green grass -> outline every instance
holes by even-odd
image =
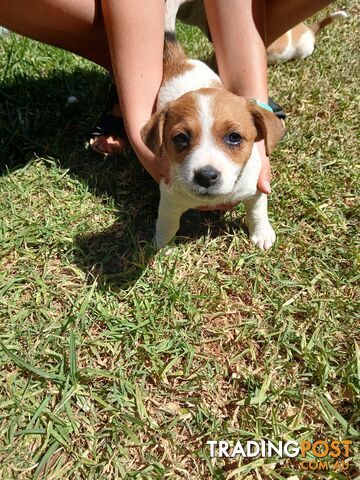
[[[157,189],[132,156],[103,160],[86,148],[86,136],[105,100],[108,78],[100,68],[67,53],[14,36],[0,39],[1,100],[0,105],[0,342],[0,479],[158,479],[163,478],[216,479],[239,478],[254,479],[315,478],[300,471],[298,461],[219,459],[210,461],[207,440],[343,438],[355,440],[359,423],[360,363],[356,257],[358,126],[358,22],[356,17],[333,25],[319,36],[317,49],[311,58],[269,69],[271,93],[288,112],[287,135],[272,158],[274,178],[269,212],[279,240],[269,253],[260,252],[250,245],[243,224],[243,206],[223,219],[195,212],[185,218],[179,243],[169,256],[154,252],[151,246],[158,199]],[[200,57],[211,49],[197,31],[181,28],[180,36],[189,54]],[[358,462],[352,457],[350,471],[326,473],[326,478],[355,478]],[[344,7],[355,15],[355,1],[334,4],[329,10]],[[76,95],[80,102],[67,106],[68,95]]]

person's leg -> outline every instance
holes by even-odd
[[[64,49],[88,59],[102,66],[108,70],[112,70],[109,50],[101,8],[101,0],[26,0],[10,0],[0,0],[0,25],[5,26],[10,30],[30,38]],[[121,152],[127,146],[126,135],[119,136],[114,134],[119,128],[113,128],[118,124],[114,117],[121,117],[120,109],[117,100],[108,105],[108,115],[104,112],[100,118],[106,120],[104,129],[99,120],[93,128],[90,141],[91,148],[102,153],[114,153]],[[120,126],[120,130],[124,131],[122,120],[119,118],[118,122]]]
[[[247,1],[229,0],[225,2],[213,0],[204,0],[204,5],[209,26],[216,53],[220,73],[227,87],[235,93],[242,91],[242,95],[246,95],[247,84],[251,84],[251,89],[263,91],[264,96],[266,93],[263,86],[266,73],[264,58],[265,51],[260,44],[269,45],[291,28],[330,4],[333,0],[265,0]],[[242,75],[238,74],[238,65],[247,66]],[[250,48],[234,48],[234,44],[239,46],[247,44]],[[251,73],[247,81],[247,70]],[[263,68],[260,74],[259,70],[261,64]],[[253,82],[260,84],[257,88]],[[257,69],[257,75],[253,75]]]
[[[102,17],[100,0],[0,0],[0,24],[10,30],[30,38],[65,49],[84,57],[110,70],[111,64],[104,25]]]
[[[267,47],[270,44],[293,27],[305,20],[331,3],[334,0],[266,0],[266,34],[265,43]]]

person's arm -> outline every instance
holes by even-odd
[[[256,98],[264,103],[268,103],[267,64],[266,52],[264,41],[266,35],[265,28],[265,0],[204,0],[205,8],[216,56],[220,76],[226,88],[237,95]],[[265,152],[264,142],[258,142],[262,160],[262,166],[258,182],[258,189],[264,193],[271,193],[270,182],[270,164]]]
[[[145,169],[150,173],[155,180],[160,181],[159,163],[155,157],[142,142],[139,132],[151,116],[162,78],[164,31],[164,0],[145,1],[141,0],[102,0],[102,9],[113,69],[113,74],[119,96],[121,109],[130,142]]]

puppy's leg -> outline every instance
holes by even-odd
[[[263,250],[269,249],[275,241],[276,236],[268,220],[267,205],[267,195],[259,192],[254,196],[244,201],[246,211],[246,215],[250,236],[250,240],[258,247]]]
[[[156,226],[156,235],[155,239],[157,248],[160,249],[169,243],[176,234],[179,228],[181,215],[186,210],[176,200],[173,195],[169,195],[165,190],[161,189],[161,194],[158,212],[158,216]]]

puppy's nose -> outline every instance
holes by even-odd
[[[220,176],[220,172],[213,167],[211,166],[206,166],[202,168],[195,171],[194,178],[195,182],[199,185],[203,187],[207,188],[216,184]]]

